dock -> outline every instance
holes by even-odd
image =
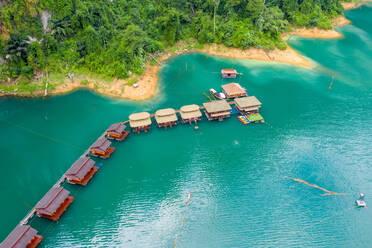
[[[117,142],[124,140],[130,132],[125,130],[128,123],[133,133],[147,132],[152,124],[154,117],[156,126],[165,128],[169,126],[171,127],[177,125],[179,115],[183,124],[195,122],[202,120],[202,113],[203,111],[207,120],[217,120],[221,121],[233,114],[243,114],[249,122],[264,123],[263,117],[258,113],[261,103],[254,97],[250,96],[246,93],[245,89],[237,87],[235,82],[223,90],[230,96],[228,100],[211,100],[200,106],[196,104],[192,104],[183,106],[178,110],[171,108],[158,110],[152,114],[145,112],[131,114],[128,120],[113,124],[97,138],[92,146],[85,150],[79,159],[85,159],[91,156],[96,156],[102,158],[109,158],[115,147],[110,147],[111,143],[108,139],[113,139]],[[66,211],[68,206],[73,200],[74,196],[68,196],[66,191],[62,186],[68,179],[65,172],[57,181],[48,192],[26,215],[19,223],[22,226],[26,226],[35,215],[57,221],[61,214]],[[61,190],[59,194],[64,194],[65,199],[56,211],[59,213],[56,215],[51,215],[43,214],[44,209],[47,214],[49,205],[45,203],[47,196],[54,190]],[[79,177],[80,180],[77,184],[85,185],[98,169],[98,167],[94,166],[84,177]],[[45,209],[39,207],[44,204],[46,207]],[[228,76],[234,76],[234,72],[233,74]]]

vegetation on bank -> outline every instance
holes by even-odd
[[[181,0],[42,0],[16,0],[8,1],[0,0],[1,7],[0,26],[0,81],[11,81],[0,86],[0,90],[9,91],[17,89],[21,91],[33,91],[42,89],[46,79],[42,76],[51,72],[57,75],[65,75],[69,73],[90,72],[112,78],[126,78],[133,74],[141,74],[148,60],[167,47],[171,47],[179,40],[196,40],[199,44],[218,43],[231,47],[246,49],[250,47],[264,48],[269,50],[274,48],[285,49],[286,45],[280,38],[282,33],[288,30],[290,26],[299,27],[318,27],[324,29],[332,29],[332,20],[343,11],[340,0]]]

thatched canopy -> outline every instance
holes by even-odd
[[[217,100],[219,101],[215,101],[204,103],[203,104],[203,105],[208,113],[212,113],[225,112],[231,110],[231,106],[225,101],[227,100]]]
[[[178,120],[175,110],[172,108],[169,108],[165,109],[161,109],[155,112],[155,118],[158,124],[168,123],[170,122],[174,122]]]
[[[227,97],[233,97],[246,95],[246,91],[240,84],[236,83],[230,83],[228,84],[222,85],[223,90]]]
[[[91,170],[95,163],[93,160],[87,157],[81,157],[73,164],[65,174],[67,178],[71,180],[72,179],[80,180],[81,179]]]
[[[7,237],[0,245],[0,248],[21,248],[28,247],[29,242],[37,235],[37,230],[28,225],[18,225]]]
[[[141,112],[139,113],[135,113],[130,115],[129,118],[129,122],[131,127],[134,128],[147,126],[151,125],[151,121],[150,114],[147,112]]]
[[[262,105],[260,101],[254,96],[248,96],[250,97],[235,98],[234,101],[235,105],[241,110],[245,110],[246,111],[257,109]]]
[[[64,200],[69,196],[70,192],[66,190],[62,187],[52,187],[45,195],[37,204],[35,208],[40,214],[50,215],[57,210]]]
[[[182,107],[181,106],[180,112],[181,118],[184,120],[196,118],[200,118],[202,115],[200,111],[200,107],[198,105],[194,104],[190,105],[186,105]]]

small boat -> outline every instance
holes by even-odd
[[[360,193],[359,199],[355,201],[357,207],[367,207],[366,202],[364,200],[365,195],[362,193]]]
[[[211,88],[212,89],[209,89],[210,94],[214,96],[215,97],[220,100],[225,99],[226,99],[226,95],[225,94],[221,92],[222,93],[218,93],[215,89]]]

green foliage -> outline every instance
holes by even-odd
[[[281,33],[285,31],[290,24],[299,27],[318,27],[324,29],[331,29],[331,20],[343,11],[339,0],[189,0],[113,0],[35,0],[31,1],[19,0],[3,1],[0,19],[0,27],[4,34],[0,40],[0,57],[6,58],[6,64],[0,64],[0,80],[4,82],[8,78],[17,78],[21,76],[29,80],[36,74],[47,71],[63,74],[75,71],[93,72],[107,77],[126,78],[132,73],[141,74],[149,57],[148,54],[161,51],[181,40],[195,40],[199,43],[191,45],[199,49],[206,43],[219,43],[227,46],[246,49],[252,46],[267,49],[285,49],[286,45],[280,38]],[[43,29],[42,12],[48,11],[51,15],[47,29]],[[24,88],[30,89],[34,86],[24,84]]]

